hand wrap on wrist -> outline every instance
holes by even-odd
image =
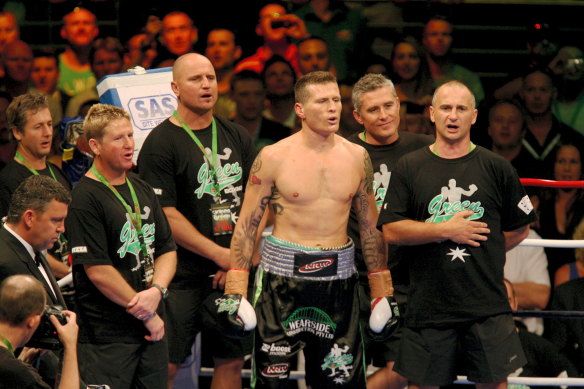
[[[368,279],[371,292],[371,298],[380,298],[388,296],[393,296],[394,290],[390,271],[386,269],[387,270],[372,271],[368,273]]]
[[[248,282],[249,278],[249,270],[241,269],[237,269],[231,268],[227,273],[226,278],[225,289],[224,293],[226,294],[241,295],[247,299]]]

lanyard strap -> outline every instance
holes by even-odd
[[[14,159],[25,166],[31,173],[35,175],[39,175],[38,171],[31,165],[29,161],[28,161],[17,151],[16,151]],[[46,164],[52,177],[56,182],[57,180],[53,171],[50,165],[47,160]]]
[[[128,186],[134,206],[134,213],[125,200],[118,191],[96,168],[94,163],[91,168],[92,173],[105,185],[111,190],[129,214],[137,233],[143,255],[147,257],[148,253],[146,245],[144,240],[142,228],[141,214],[139,202],[132,184],[130,180],[126,177],[125,180]]]
[[[5,345],[7,346],[8,350],[12,355],[15,358],[14,351],[13,347],[8,339],[2,335],[0,335],[0,338]]]
[[[220,189],[217,174],[216,168],[217,156],[217,128],[216,123],[214,118],[212,118],[212,159],[211,161],[206,153],[203,145],[192,129],[187,125],[175,109],[173,115],[177,120],[180,124],[183,129],[191,138],[196,144],[202,153],[210,168],[212,179],[213,177],[213,191],[215,196],[220,197]]]

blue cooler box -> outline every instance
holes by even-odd
[[[177,99],[171,88],[172,74],[172,67],[147,70],[137,67],[129,70],[129,72],[105,76],[98,82],[97,89],[101,103],[113,105],[123,108],[130,114],[134,132],[135,145],[134,164],[144,140],[152,129],[172,115],[177,106]]]

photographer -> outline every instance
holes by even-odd
[[[0,387],[8,389],[15,388],[50,388],[30,365],[15,357],[13,349],[24,346],[30,339],[41,322],[46,302],[46,295],[43,285],[36,279],[28,275],[15,275],[7,278],[0,285],[0,374],[1,380]],[[64,348],[63,365],[58,389],[78,389],[80,384],[79,374],[77,364],[77,351],[76,347],[78,330],[75,313],[68,311],[63,311],[67,319],[67,324],[62,325],[55,316],[50,316],[50,320],[56,329]]]
[[[258,48],[255,54],[244,59],[237,64],[235,68],[235,73],[245,70],[250,70],[260,73],[264,70],[264,65],[275,53],[281,56],[291,63],[297,75],[301,75],[298,59],[298,50],[295,44],[291,43],[290,39],[297,40],[305,39],[309,36],[304,23],[299,17],[293,14],[287,14],[286,10],[282,5],[276,4],[267,4],[260,10],[258,23],[256,27],[256,35],[263,37],[264,45]]]

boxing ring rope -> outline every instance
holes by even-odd
[[[540,386],[561,386],[584,387],[584,378],[550,377],[508,377],[508,385],[515,385]],[[541,247],[564,248],[584,248],[584,240],[531,239],[525,239],[518,245],[522,246]],[[522,317],[578,319],[584,318],[584,311],[525,311],[512,311],[514,317]],[[525,186],[547,187],[554,188],[584,188],[584,181],[561,181],[527,178],[521,178],[520,181]],[[305,379],[305,371],[291,371],[288,379],[295,380],[301,380]],[[198,373],[199,376],[213,376],[214,368],[201,367]],[[452,383],[457,384],[474,384],[474,382],[468,380],[466,376],[457,376],[457,380]],[[242,378],[251,378],[251,369],[242,369]],[[375,371],[368,368],[367,375],[371,374]]]

